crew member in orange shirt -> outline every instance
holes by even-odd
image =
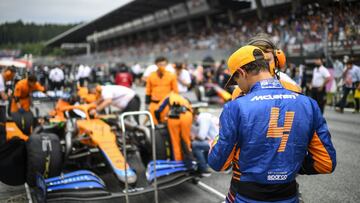
[[[178,93],[178,87],[177,82],[176,75],[165,70],[168,63],[167,59],[164,57],[159,57],[155,60],[155,64],[158,68],[155,72],[151,73],[146,82],[146,96],[145,103],[150,106],[148,108],[152,115],[153,119],[155,122],[156,125],[157,123],[154,113],[157,107],[157,104],[172,92]]]
[[[15,86],[15,88],[11,105],[11,113],[18,112],[22,113],[26,111],[30,111],[31,95],[32,91],[45,91],[45,88],[39,83],[38,83],[35,75],[29,75],[28,77],[19,81]]]

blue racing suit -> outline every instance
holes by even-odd
[[[295,178],[298,173],[305,174],[333,173],[336,165],[336,154],[327,125],[316,102],[312,99],[303,95],[284,89],[278,80],[272,79],[259,81],[250,89],[249,93],[225,104],[223,111],[220,117],[220,129],[219,136],[215,139],[208,157],[208,163],[215,171],[226,170],[232,163],[233,173],[230,190],[226,202],[298,202],[297,193],[297,186]]]

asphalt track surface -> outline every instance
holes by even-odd
[[[334,173],[330,175],[302,176],[298,176],[297,180],[300,185],[300,189],[304,202],[360,202],[360,134],[360,114],[352,114],[350,111],[343,114],[336,113],[331,107],[327,107],[325,114],[326,119],[332,135],[332,140],[337,151],[337,167]],[[179,203],[216,203],[223,202],[223,199],[206,191],[190,182],[186,182],[176,187],[160,191],[159,196],[160,202]],[[5,202],[27,202],[24,194],[25,190],[23,186],[15,187],[10,187],[0,183],[0,203]],[[231,174],[219,173],[214,172],[211,177],[201,179],[202,182],[212,187],[225,195],[228,191]],[[221,112],[221,106],[211,106],[208,111],[218,116]],[[142,99],[144,98],[144,88],[135,88]],[[132,202],[150,202],[152,198],[144,197],[141,200]],[[52,107],[48,105],[41,108],[43,111],[40,113],[45,113]]]

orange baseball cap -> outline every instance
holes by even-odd
[[[235,74],[238,69],[254,61],[262,59],[266,59],[265,58],[263,51],[259,48],[255,46],[249,45],[247,45],[240,48],[231,55],[228,60],[228,68],[231,75],[230,79],[226,82],[225,88],[226,88],[231,85],[235,85],[236,84],[234,80],[233,79]]]

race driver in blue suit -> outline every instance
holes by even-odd
[[[233,172],[230,189],[226,201],[231,202],[298,202],[297,186],[295,178],[297,174],[324,174],[333,172],[336,165],[336,154],[327,125],[316,102],[310,98],[295,92],[284,89],[279,81],[271,76],[267,62],[264,58],[264,53],[256,46],[246,45],[235,52],[229,57],[228,64],[231,76],[226,86],[231,85],[235,82],[246,94],[226,104],[220,118],[220,129],[219,136],[215,139],[208,157],[208,164],[216,171],[227,170],[232,164]]]

